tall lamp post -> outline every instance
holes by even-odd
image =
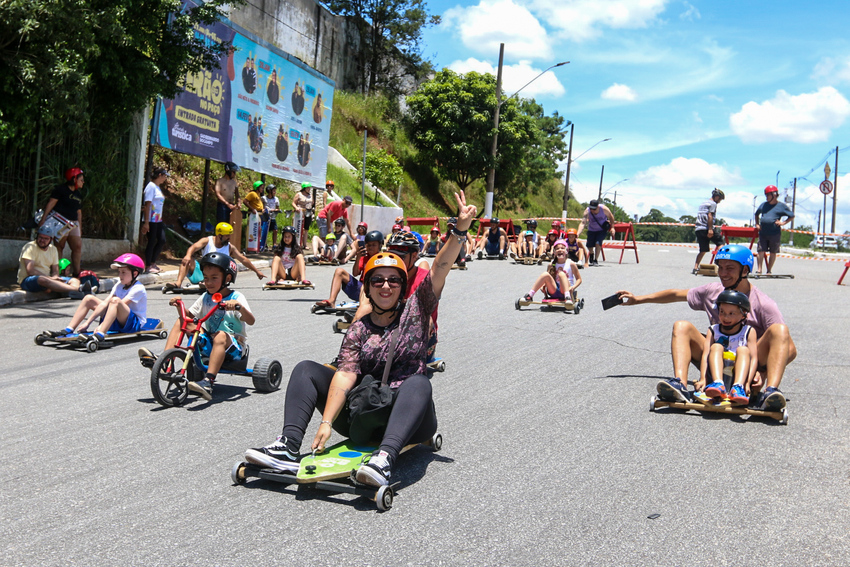
[[[485,207],[484,216],[489,218],[492,217],[492,213],[494,194],[495,170],[495,164],[497,156],[498,140],[498,130],[500,114],[500,109],[503,102],[501,96],[502,74],[504,50],[504,43],[500,43],[500,48],[499,61],[497,74],[496,95],[497,103],[494,114],[494,130],[491,147],[491,154],[492,164],[488,172],[487,179],[487,190],[485,198]],[[505,100],[513,97],[545,73],[554,68],[569,64],[569,61],[564,61],[552,65],[543,71]]]
[[[570,140],[567,157],[567,167],[564,194],[562,217],[563,219],[567,218],[567,207],[569,199],[569,186],[571,163],[576,161],[599,144],[611,140],[611,138],[607,138],[599,141],[594,144],[575,158],[572,158],[572,144],[574,123],[571,123]]]

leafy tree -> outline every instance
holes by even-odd
[[[227,0],[212,0],[178,13],[181,0],[2,0],[0,7],[0,140],[28,139],[40,124],[46,129],[76,131],[89,126],[120,132],[128,126],[134,114],[156,96],[172,97],[181,90],[181,82],[187,73],[216,67],[221,54],[231,47],[226,44],[209,44],[193,33],[196,25],[211,25],[223,15],[222,7],[235,4]]]
[[[638,226],[635,231],[636,235],[636,239],[651,242],[684,242],[683,234],[681,232],[681,228],[669,226]],[[676,219],[664,215],[660,210],[653,208],[648,214],[640,218],[639,222],[666,223],[677,223]]]
[[[404,171],[397,160],[394,156],[382,149],[377,151],[369,151],[366,156],[366,179],[376,187],[388,191],[393,192],[397,190],[403,179]],[[358,167],[358,171],[361,175],[362,180],[362,162]]]
[[[440,24],[440,16],[428,14],[426,1],[419,0],[322,0],[332,12],[352,19],[359,33],[360,41],[358,64],[361,74],[361,85],[364,92],[374,93],[378,90],[384,90],[401,94],[405,76],[419,80],[431,71],[431,66],[421,58],[422,31],[426,26]]]

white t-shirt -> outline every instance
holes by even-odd
[[[144,190],[143,202],[151,201],[150,215],[147,220],[152,223],[158,223],[163,221],[162,215],[163,211],[164,195],[159,186],[150,181]]]
[[[284,267],[287,271],[291,270],[294,267],[295,263],[294,259],[291,255],[292,247],[284,247],[281,251],[281,262]]]
[[[276,196],[274,197],[267,197],[263,196],[262,199],[267,211],[271,211],[279,209],[279,200]]]
[[[146,313],[147,299],[146,290],[140,282],[136,281],[127,289],[118,281],[113,287],[109,295],[106,300],[107,301],[113,296],[123,300],[129,297],[130,299],[127,304],[132,313],[138,318],[140,325],[146,324]]]
[[[204,322],[203,327],[207,334],[213,334],[221,330],[234,336],[240,344],[244,346],[247,338],[246,325],[241,321],[241,311],[230,311],[218,310]],[[206,315],[214,305],[211,295],[207,292],[202,295],[188,310],[195,317],[200,318]],[[234,291],[229,295],[225,297],[223,301],[236,300],[243,305],[245,309],[250,310],[246,297],[238,291]]]

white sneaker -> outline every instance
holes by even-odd
[[[384,450],[372,455],[367,463],[360,466],[356,473],[356,480],[361,483],[378,487],[388,485],[391,474],[390,466],[388,455]]]

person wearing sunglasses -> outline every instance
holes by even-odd
[[[430,382],[426,374],[426,364],[430,315],[437,306],[452,265],[457,257],[476,212],[476,206],[466,204],[464,193],[456,196],[459,209],[457,227],[440,251],[428,273],[409,298],[404,298],[409,271],[403,259],[391,251],[377,254],[367,264],[364,274],[364,291],[372,306],[372,311],[351,325],[340,347],[337,371],[313,361],[300,362],[292,371],[286,393],[283,430],[275,441],[264,447],[246,450],[245,457],[248,462],[286,472],[297,473],[302,442],[315,407],[321,412],[321,424],[310,445],[313,450],[322,451],[327,444],[333,431],[347,437],[351,435],[347,397],[367,374],[377,378],[383,376],[391,341],[395,343],[387,382],[394,392],[392,408],[384,432],[378,432],[379,448],[356,472],[356,481],[373,486],[388,485],[398,454],[405,445],[427,441],[436,433],[437,423]]]

